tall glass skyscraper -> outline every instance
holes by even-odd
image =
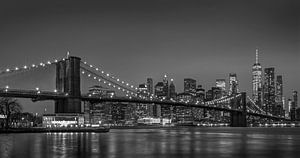
[[[252,96],[254,101],[257,105],[261,107],[262,95],[262,67],[259,62],[258,59],[258,49],[256,49],[256,58],[255,63],[252,68],[252,87],[253,85],[252,92]]]
[[[271,112],[269,113],[274,114],[275,112],[275,74],[275,70],[272,66],[272,68],[265,68],[264,73],[264,102],[263,109],[267,112]]]
[[[277,75],[276,78],[276,96],[275,100],[276,104],[276,113],[274,114],[279,115],[283,115],[283,109],[284,111],[283,106],[283,82],[282,75]]]

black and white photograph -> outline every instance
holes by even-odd
[[[294,0],[0,0],[0,158],[190,158],[194,157],[209,158],[298,158],[300,154],[300,109],[298,93],[300,89],[300,0]]]

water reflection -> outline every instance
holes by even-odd
[[[141,129],[119,130],[113,130],[109,133],[64,133],[32,134],[0,134],[0,158],[11,157],[61,157],[65,158],[72,157],[123,157],[127,158],[138,157],[190,157],[278,157],[296,157],[300,152],[300,129],[280,128],[276,129],[250,128],[181,128],[177,129]]]

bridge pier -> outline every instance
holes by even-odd
[[[56,65],[56,88],[58,92],[62,92],[69,96],[69,98],[55,101],[55,113],[81,113],[81,101],[80,96],[81,98],[80,83],[80,62],[81,58],[71,56],[67,59],[62,61],[59,61]]]
[[[246,109],[246,94],[247,93],[243,92],[241,94],[241,100],[239,100],[237,106],[240,106],[237,108],[242,108],[242,111],[240,112],[231,112],[231,127],[247,127],[247,123],[246,114],[247,116]],[[235,104],[236,106],[236,103]]]

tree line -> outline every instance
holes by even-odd
[[[2,122],[0,118],[0,127],[3,128],[7,129],[11,127],[11,123],[13,115],[18,114],[20,114],[22,111],[22,107],[18,100],[14,98],[3,97],[1,98],[0,99],[0,115],[3,115],[4,117]]]

